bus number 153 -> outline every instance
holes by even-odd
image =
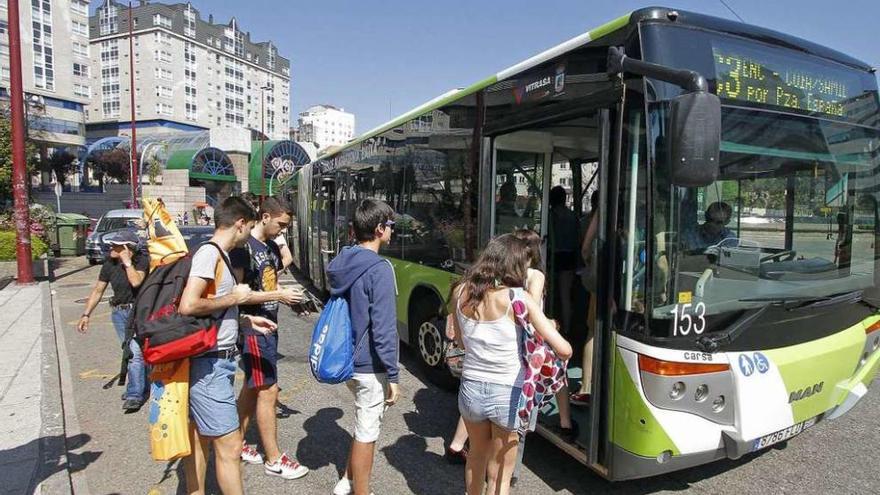
[[[690,303],[676,304],[674,308],[675,317],[674,318],[673,337],[689,335],[692,331],[696,335],[700,335],[705,331],[706,327],[705,315],[706,311],[705,303],[699,302],[695,304]]]

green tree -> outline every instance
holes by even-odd
[[[65,150],[56,150],[47,160],[47,170],[54,171],[57,179],[62,185],[66,184],[67,176],[73,170],[72,163],[76,156]]]
[[[129,150],[125,148],[116,148],[98,153],[89,158],[89,167],[93,172],[93,176],[102,186],[105,178],[109,178],[114,180],[119,183],[129,183],[130,179],[130,159]]]
[[[13,168],[12,155],[11,122],[6,111],[0,114],[0,199],[0,207],[2,209],[4,201],[12,198],[12,172]],[[25,146],[25,153],[27,160],[27,171],[28,177],[36,170],[39,160],[36,148],[31,140],[26,139]]]

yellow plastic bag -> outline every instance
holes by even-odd
[[[144,211],[143,218],[149,233],[148,247],[150,255],[150,268],[151,272],[156,266],[171,263],[188,252],[185,241],[172,217],[168,212],[161,199],[142,198],[142,206]]]
[[[189,376],[190,363],[188,358],[177,361],[155,365],[151,374],[151,393],[149,417],[150,443],[152,458],[157,461],[168,461],[187,456],[191,453],[188,410]]]

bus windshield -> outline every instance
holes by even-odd
[[[751,109],[725,108],[723,112],[721,165],[719,179],[706,187],[676,188],[661,180],[662,170],[656,174],[653,261],[653,318],[672,318],[676,302],[704,303],[707,315],[781,302],[834,296],[870,287],[874,282],[875,237],[878,211],[874,192],[880,183],[880,132],[876,129]]]
[[[634,283],[649,301],[652,333],[659,337],[682,336],[681,326],[673,322],[684,304],[701,316],[724,318],[723,314],[778,304],[806,305],[833,300],[837,297],[857,297],[862,290],[874,286],[878,225],[877,191],[880,187],[880,128],[876,79],[865,71],[787,49],[710,32],[650,26],[646,30],[645,56],[648,60],[699,71],[722,100],[722,134],[720,169],[717,181],[704,187],[678,187],[670,184],[665,139],[668,103],[681,89],[652,80],[646,83],[649,99],[646,137],[652,148],[651,227],[643,242],[642,270],[649,283]]]

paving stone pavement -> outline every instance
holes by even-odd
[[[52,307],[48,282],[25,286],[10,284],[0,291],[0,493],[70,493],[70,478],[67,472],[66,444],[55,345]]]

